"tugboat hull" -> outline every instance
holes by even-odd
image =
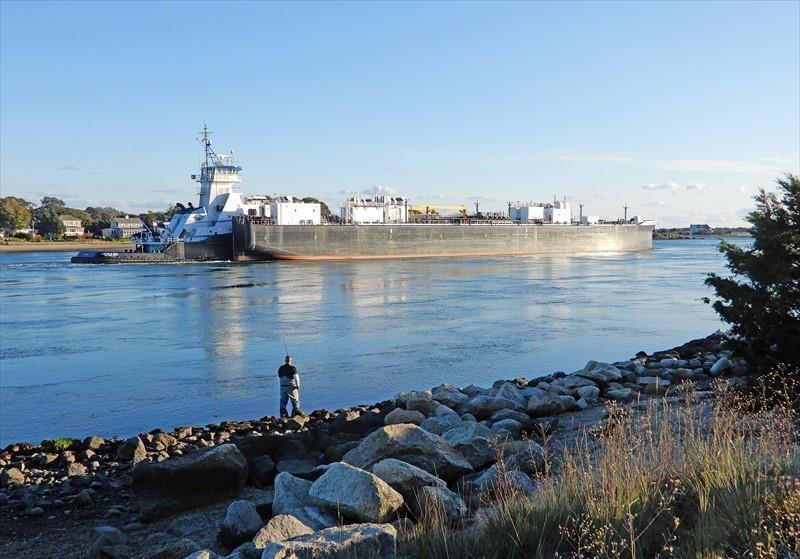
[[[233,235],[218,235],[206,241],[191,243],[178,242],[169,247],[163,252],[114,251],[110,250],[92,251],[82,251],[70,259],[72,263],[93,264],[149,264],[182,263],[217,261],[230,261],[233,257]]]

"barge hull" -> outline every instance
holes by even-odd
[[[435,225],[428,224],[320,226],[284,226],[239,222],[234,224],[234,260],[328,260],[511,256],[550,254],[573,254],[607,252],[627,252],[651,250],[653,226],[626,224],[577,226],[573,225],[500,224],[494,225],[459,224]]]

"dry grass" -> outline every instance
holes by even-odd
[[[425,511],[415,530],[401,541],[402,555],[418,558],[533,558],[537,557],[604,558],[644,558],[667,557],[701,559],[731,557],[782,558],[800,553],[800,451],[798,447],[797,417],[788,406],[753,412],[754,406],[721,389],[713,401],[697,402],[688,389],[680,399],[653,400],[634,414],[612,405],[607,423],[598,435],[586,434],[560,456],[549,456],[548,474],[537,480],[535,495],[528,497],[501,483],[492,502],[483,508],[474,523],[464,529],[446,522],[440,510]]]

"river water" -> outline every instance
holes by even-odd
[[[442,383],[490,385],[496,379],[576,370],[588,360],[622,360],[642,350],[655,352],[710,333],[722,326],[713,310],[699,299],[712,293],[702,284],[706,273],[725,269],[714,238],[688,241],[655,241],[653,252],[600,255],[306,263],[72,266],[68,253],[0,253],[0,445],[55,437],[126,436],[147,430],[277,414],[278,381],[275,373],[288,346],[302,377],[302,407],[331,409],[388,399],[401,390],[428,388]]]

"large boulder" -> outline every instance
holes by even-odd
[[[409,411],[418,411],[427,416],[432,415],[440,403],[432,399],[432,395],[430,391],[425,390],[423,391],[417,391],[401,392],[396,396],[395,401]]]
[[[550,386],[555,386],[565,388],[569,390],[575,390],[580,387],[585,386],[596,386],[596,383],[592,380],[576,374],[572,374],[558,379],[552,382]]]
[[[595,361],[589,361],[582,371],[575,372],[577,375],[605,385],[610,382],[622,380],[623,376],[622,372],[615,366],[607,363],[603,363]]]
[[[379,477],[362,469],[338,461],[331,465],[323,475],[314,482],[309,492],[309,496],[322,507],[338,512],[347,517],[364,522],[385,522],[393,518],[404,503],[403,496]]]
[[[148,521],[218,501],[237,497],[241,491],[247,478],[248,468],[246,459],[234,444],[225,444],[204,452],[200,452],[156,463],[139,463],[133,470],[133,492],[139,498],[143,520]]]
[[[461,417],[456,414],[448,414],[441,416],[436,416],[425,419],[420,425],[421,428],[431,433],[440,435],[447,430],[461,423]]]
[[[496,457],[496,451],[492,442],[495,435],[492,430],[482,424],[474,422],[462,422],[462,423],[444,432],[442,436],[446,441],[462,454],[474,469],[479,469],[494,461]]]
[[[447,384],[443,384],[431,390],[433,399],[453,409],[455,409],[465,402],[469,397],[454,386]]]
[[[471,464],[443,438],[410,424],[401,424],[382,427],[364,438],[359,445],[344,456],[342,461],[362,469],[369,469],[376,463],[386,458],[394,458],[405,461],[446,480],[454,479],[472,470]]]
[[[319,508],[309,494],[313,483],[284,472],[279,474],[275,477],[274,494],[272,509],[273,515],[290,514],[314,530],[319,530],[337,525],[338,521],[336,517]]]
[[[237,500],[230,504],[225,517],[220,528],[220,541],[228,548],[234,548],[243,543],[251,539],[263,526],[263,522],[257,511],[254,503],[247,500]]]
[[[422,487],[439,487],[446,488],[446,483],[439,478],[421,469],[406,462],[392,458],[388,458],[376,463],[372,468],[372,472],[400,493],[407,503],[414,503]]]
[[[529,414],[533,417],[540,417],[562,413],[567,409],[566,405],[561,396],[549,392],[539,395],[534,395],[530,397],[527,408]],[[563,397],[568,399],[568,396]]]
[[[526,398],[522,394],[516,383],[506,382],[500,386],[495,396],[499,398],[505,398],[516,403],[518,409],[525,409],[527,402]]]
[[[332,528],[294,538],[289,541],[270,543],[263,552],[262,559],[397,559],[396,542],[397,530],[390,524],[355,524],[346,526]]]
[[[407,410],[400,408],[396,408],[387,414],[384,419],[384,423],[388,425],[408,423],[419,425],[427,418],[422,412],[414,410]]]
[[[128,439],[120,445],[117,451],[117,458],[122,461],[129,461],[135,463],[139,463],[147,457],[147,454],[145,446],[142,440],[137,436]]]
[[[467,412],[472,414],[479,420],[488,418],[500,409],[519,409],[519,403],[513,400],[506,398],[483,395],[479,395],[467,401],[464,406]]]
[[[292,515],[280,514],[270,519],[268,523],[259,530],[253,538],[253,543],[257,549],[262,549],[273,542],[281,542],[299,536],[313,533],[313,530]]]
[[[466,505],[459,495],[445,487],[435,487],[427,486],[421,488],[417,503],[416,513],[419,517],[423,511],[431,511],[434,515],[440,513],[451,523],[456,523],[467,515],[467,509]]]

